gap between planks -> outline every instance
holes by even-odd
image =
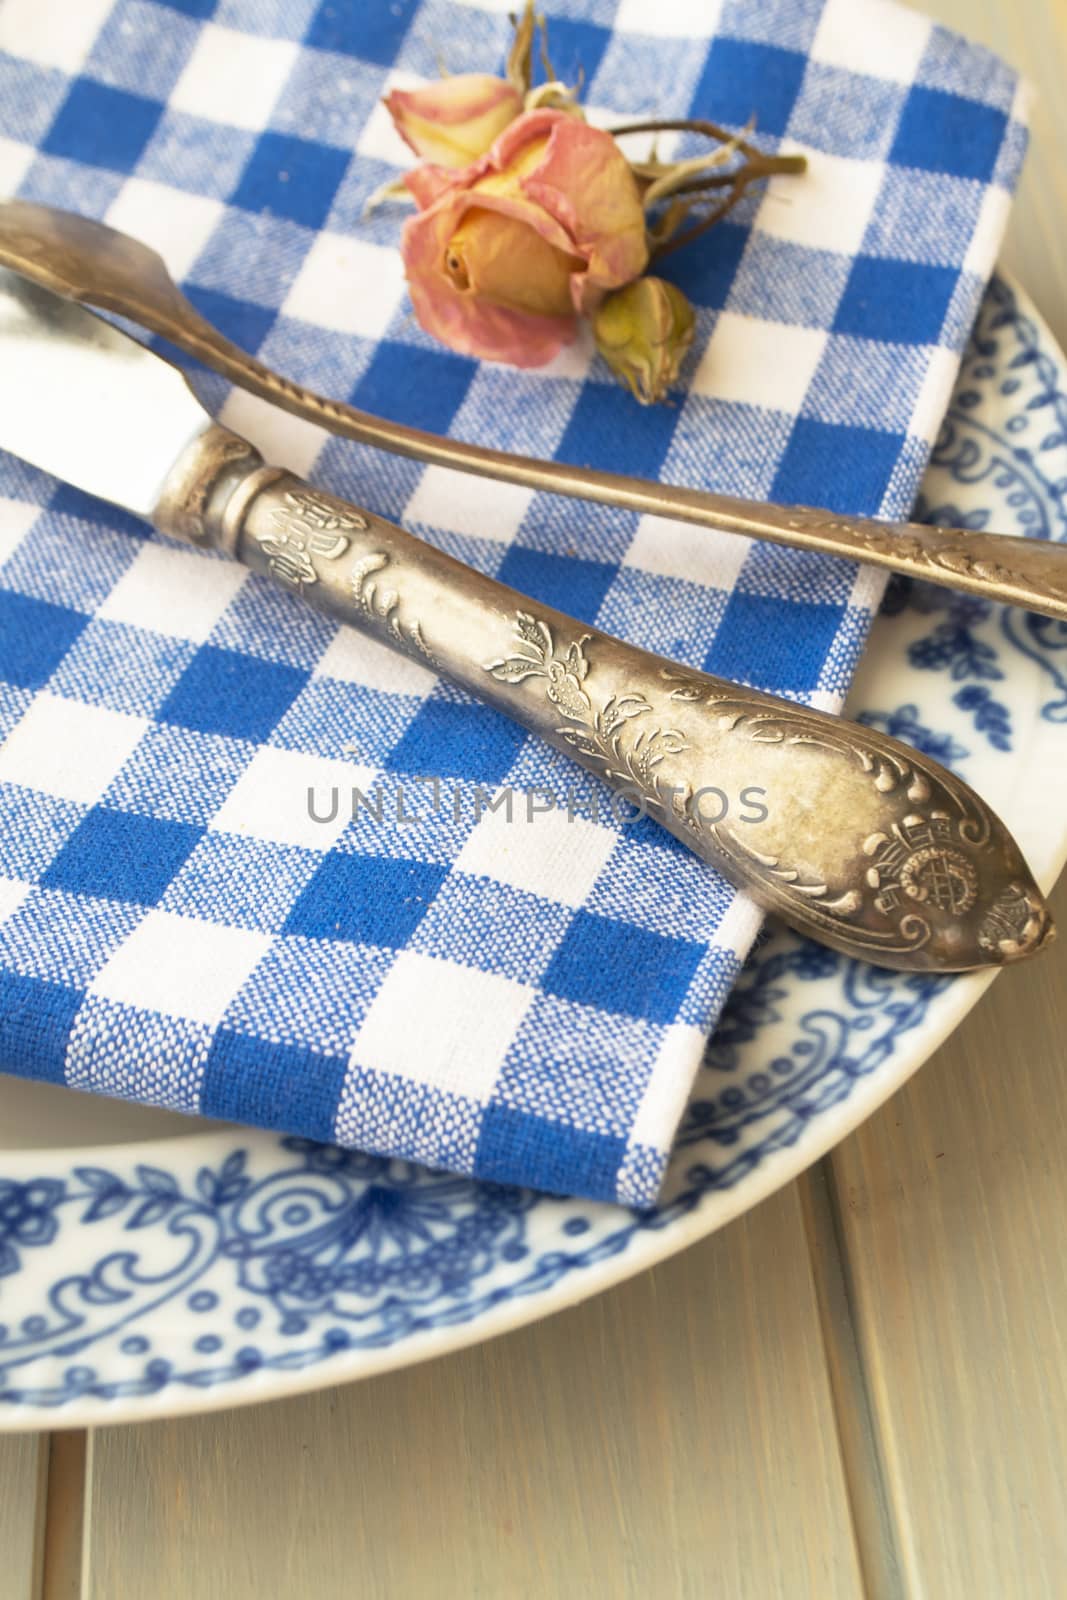
[[[831,1397],[860,1570],[868,1600],[905,1600],[909,1593],[887,1485],[887,1476],[853,1313],[853,1287],[840,1222],[839,1200],[831,1161],[826,1157],[797,1178],[797,1187],[808,1248]]]
[[[80,1600],[88,1591],[88,1561],[89,1549],[87,1511],[92,1452],[92,1434],[84,1430],[53,1432],[47,1439],[39,1600]]]

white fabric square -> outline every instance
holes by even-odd
[[[432,465],[425,469],[405,510],[404,519],[407,523],[423,523],[433,528],[473,538],[509,543],[514,539],[534,497],[533,492],[518,485],[499,483]]]
[[[160,254],[174,277],[179,281],[187,276],[208,242],[225,211],[223,203],[216,199],[191,193],[153,180],[133,176],[126,181],[103,219],[112,227],[142,241]]]
[[[669,1137],[678,1124],[692,1089],[693,1077],[700,1063],[707,1041],[703,1029],[678,1022],[668,1027],[659,1046],[645,1092],[635,1115],[630,1135],[631,1142],[663,1150],[665,1135]]]
[[[30,884],[17,879],[0,876],[0,923],[8,919],[21,905],[30,891]]]
[[[813,709],[830,713],[837,714],[840,709],[840,695],[835,691],[824,689],[817,688],[803,692],[802,702]]]
[[[535,995],[532,989],[508,978],[407,950],[401,952],[374,999],[353,1047],[350,1064],[397,1075],[404,1079],[483,1101],[490,1095],[509,1046]]]
[[[929,351],[929,364],[914,404],[911,428],[914,435],[931,441],[936,439],[950,401],[959,366],[959,359],[956,353],[942,347],[931,347]]]
[[[0,49],[17,58],[23,58],[73,74],[81,66],[102,24],[113,6],[113,0],[38,0],[4,0],[0,7]]]
[[[33,504],[0,496],[0,565],[7,561],[14,552],[39,515],[41,508]]]
[[[269,934],[203,921],[153,908],[114,952],[90,985],[90,991],[117,1002],[211,1025],[218,1024],[229,1004],[272,943]]]
[[[641,517],[634,537],[625,557],[624,565],[652,574],[685,579],[695,584],[729,592],[734,586],[752,543],[749,538],[670,519],[647,515]]]
[[[343,333],[375,339],[385,333],[406,291],[403,266],[399,250],[324,231],[316,238],[282,308],[283,314]]]
[[[325,429],[303,418],[295,417],[267,401],[236,386],[230,392],[219,414],[220,423],[253,442],[271,465],[283,466],[302,476],[308,476],[330,435]]]
[[[198,643],[206,640],[247,578],[247,572],[235,562],[210,560],[194,551],[147,543],[101,605],[98,616],[108,621],[120,622]]]
[[[881,600],[884,586],[879,568],[861,564],[857,569],[848,600],[850,606],[861,608],[871,613],[876,613]],[[836,713],[840,711],[841,702],[839,694],[827,708]]]
[[[200,30],[196,45],[170,96],[170,106],[195,116],[257,132],[268,124],[270,113],[296,61],[300,45],[291,41],[259,37],[208,22]]]
[[[353,628],[342,626],[318,661],[314,670],[314,677],[329,677],[345,682],[358,684],[377,691],[426,697],[436,681],[436,675],[428,668],[411,658],[359,633]]]
[[[0,198],[13,195],[33,161],[35,153],[31,147],[5,137],[0,137]]]
[[[352,815],[352,788],[369,795],[377,775],[377,769],[285,749],[263,745],[246,768],[211,821],[211,829],[319,851],[328,849],[339,837]],[[331,818],[335,795],[337,816]]]
[[[812,60],[838,68],[910,85],[914,80],[927,45],[932,27],[931,20],[893,0],[827,0],[809,53]]]
[[[588,377],[597,355],[592,329],[588,322],[582,320],[578,327],[576,336],[569,344],[565,344],[551,360],[538,370],[543,378],[570,380],[577,383],[582,382]],[[634,154],[631,159],[640,159]]]
[[[415,164],[417,157],[400,135],[384,102],[390,93],[397,89],[408,91],[423,86],[427,80],[411,73],[394,71],[388,75],[383,85],[381,95],[363,126],[356,147],[358,154],[390,165],[407,168]]]
[[[722,0],[620,0],[619,7],[614,23],[616,29],[655,37],[674,38],[706,39],[716,32],[722,8]]]
[[[691,383],[695,392],[725,400],[795,414],[799,412],[828,340],[826,331],[773,323],[726,311],[721,313]]]
[[[617,836],[610,830],[577,816],[570,819],[565,809],[542,810],[544,798],[532,793],[529,797],[523,792],[514,793],[510,821],[505,810],[485,811],[466,841],[456,861],[457,870],[487,877],[575,909],[585,902],[614,849]]]
[[[42,690],[0,748],[0,780],[20,784],[63,799],[91,805],[97,802],[138,744],[149,724],[149,720],[57,696]]]
[[[963,270],[974,274],[984,280],[991,275],[996,264],[1014,198],[1008,191],[996,185],[992,185],[984,192],[980,213],[964,259]]]
[[[779,177],[769,182],[754,225],[765,233],[782,240],[812,248],[853,255],[859,251],[884,182],[885,168],[881,162],[856,160],[830,155],[785,139],[781,152],[805,154],[809,166],[802,179]]]

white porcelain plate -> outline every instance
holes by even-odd
[[[894,974],[849,961],[782,931],[771,931],[745,969],[713,1040],[680,1136],[661,1208],[646,1215],[442,1176],[404,1164],[109,1103],[57,1089],[0,1078],[0,1428],[53,1428],[156,1417],[271,1398],[404,1365],[493,1335],[578,1301],[707,1235],[801,1171],[867,1116],[923,1062],[976,1001],[989,979]],[[1067,857],[1067,811],[1060,800],[1067,749],[1067,625],[926,587],[894,583],[851,697],[851,712],[957,767],[1012,827],[1046,889]],[[934,520],[1051,540],[1067,539],[1067,365],[1026,299],[1008,283],[993,282],[924,491],[922,513]]]

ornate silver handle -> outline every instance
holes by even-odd
[[[229,553],[316,607],[427,664],[557,746],[625,796],[785,922],[850,955],[898,969],[962,970],[1011,962],[1036,952],[1054,931],[1043,899],[1010,832],[967,785],[917,751],[883,734],[667,661],[528,599],[371,514],[316,490],[281,469],[269,468],[244,440],[215,427],[190,453],[172,479],[154,519],[162,530]]]

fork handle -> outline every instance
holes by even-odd
[[[283,469],[268,467],[248,443],[216,426],[196,445],[168,488],[154,519],[162,530],[230,554],[312,606],[402,652],[540,735],[608,784],[632,814],[647,814],[790,926],[852,956],[898,969],[961,970],[1003,964],[1033,954],[1052,934],[1044,900],[1007,828],[966,784],[924,755],[872,729],[679,665],[532,600],[367,511],[313,488]]]
[[[341,401],[328,399],[274,372],[227,340],[194,313],[165,321],[142,316],[179,346],[248,391],[337,435],[415,460],[546,493],[595,502],[795,548],[855,560],[1001,604],[1017,606],[1067,622],[1067,544],[963,529],[843,515],[817,508],[763,503],[615,472],[532,457],[457,440],[372,415]]]
[[[891,524],[814,509],[761,504],[681,486],[479,446],[375,416],[319,394],[279,374],[229,340],[191,305],[174,283],[160,257],[146,245],[89,217],[19,199],[0,203],[0,263],[59,294],[136,321],[244,389],[339,436],[417,460],[549,493],[589,500],[795,547],[858,560],[1067,621],[1067,545],[957,529]]]

